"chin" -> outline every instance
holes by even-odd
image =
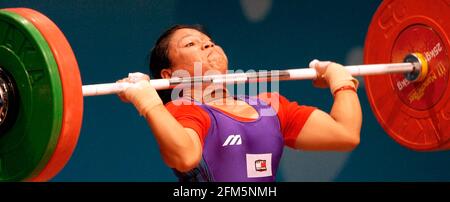
[[[228,72],[228,68],[224,68],[218,71],[222,72],[220,73],[223,74],[227,74]]]
[[[216,68],[216,70],[220,72],[222,74],[224,74],[228,73],[228,64],[221,64],[223,65],[218,65]]]
[[[208,68],[206,72],[204,72],[204,75],[208,75],[221,74],[226,74],[228,70],[228,68],[226,67],[220,67],[210,66],[212,67]]]

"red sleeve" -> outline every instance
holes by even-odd
[[[179,103],[174,104],[174,102],[170,102],[165,105],[166,108],[174,117],[184,128],[190,128],[194,130],[199,136],[201,142],[203,147],[204,140],[208,132],[210,125],[210,118],[208,114],[200,107],[194,104],[177,104]]]
[[[310,106],[300,105],[296,102],[292,102],[278,93],[261,93],[258,97],[272,106],[275,110],[279,119],[280,123],[281,131],[286,145],[292,148],[296,147],[295,146],[295,142],[299,134],[310,115],[316,108]]]

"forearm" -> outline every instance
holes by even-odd
[[[162,156],[167,165],[180,171],[188,171],[197,165],[200,160],[202,151],[200,140],[197,133],[193,130],[188,128],[184,128],[169,112],[165,107],[156,90],[151,85],[149,81],[150,79],[147,75],[140,73],[130,73],[128,77],[117,82],[127,82],[131,85],[118,95],[124,101],[132,103],[140,114],[145,117],[154,134],[155,138],[159,145]]]
[[[191,136],[185,129],[170,113],[162,104],[155,107],[151,110],[143,114],[147,121],[149,125],[160,148],[161,154],[167,164],[171,167],[179,169],[183,167],[190,162],[195,161],[197,155],[201,154],[201,151],[198,151],[198,146],[196,142],[194,142]]]
[[[332,94],[334,94],[334,101],[331,112],[327,113],[320,110],[314,111],[307,120],[296,141],[295,147],[300,149],[313,150],[351,151],[360,143],[360,132],[362,121],[362,114],[360,104],[357,93],[350,88],[358,89],[358,81],[344,68],[340,65],[336,63],[313,60],[310,64],[310,68],[315,68],[318,74],[317,78],[314,82],[314,85],[320,87],[329,87]]]
[[[335,121],[341,125],[348,131],[349,135],[355,136],[359,137],[362,121],[362,115],[360,103],[357,94],[353,91],[349,90],[345,90],[337,93],[334,99],[334,101],[330,115]]]

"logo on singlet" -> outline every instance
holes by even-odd
[[[253,178],[266,177],[272,176],[272,153],[264,153],[262,154],[246,154],[247,173],[247,177],[249,178]]]
[[[259,172],[262,172],[267,170],[266,160],[259,159],[255,161],[255,170]]]
[[[222,146],[224,147],[227,146],[236,145],[240,145],[242,144],[242,140],[240,135],[236,134],[237,135],[229,135],[225,141]]]

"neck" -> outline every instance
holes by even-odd
[[[219,85],[210,85],[206,87],[198,88],[189,88],[183,89],[183,97],[188,97],[198,101],[202,103],[209,103],[218,100],[223,100],[232,97],[229,93],[229,92],[225,85],[221,84]]]

